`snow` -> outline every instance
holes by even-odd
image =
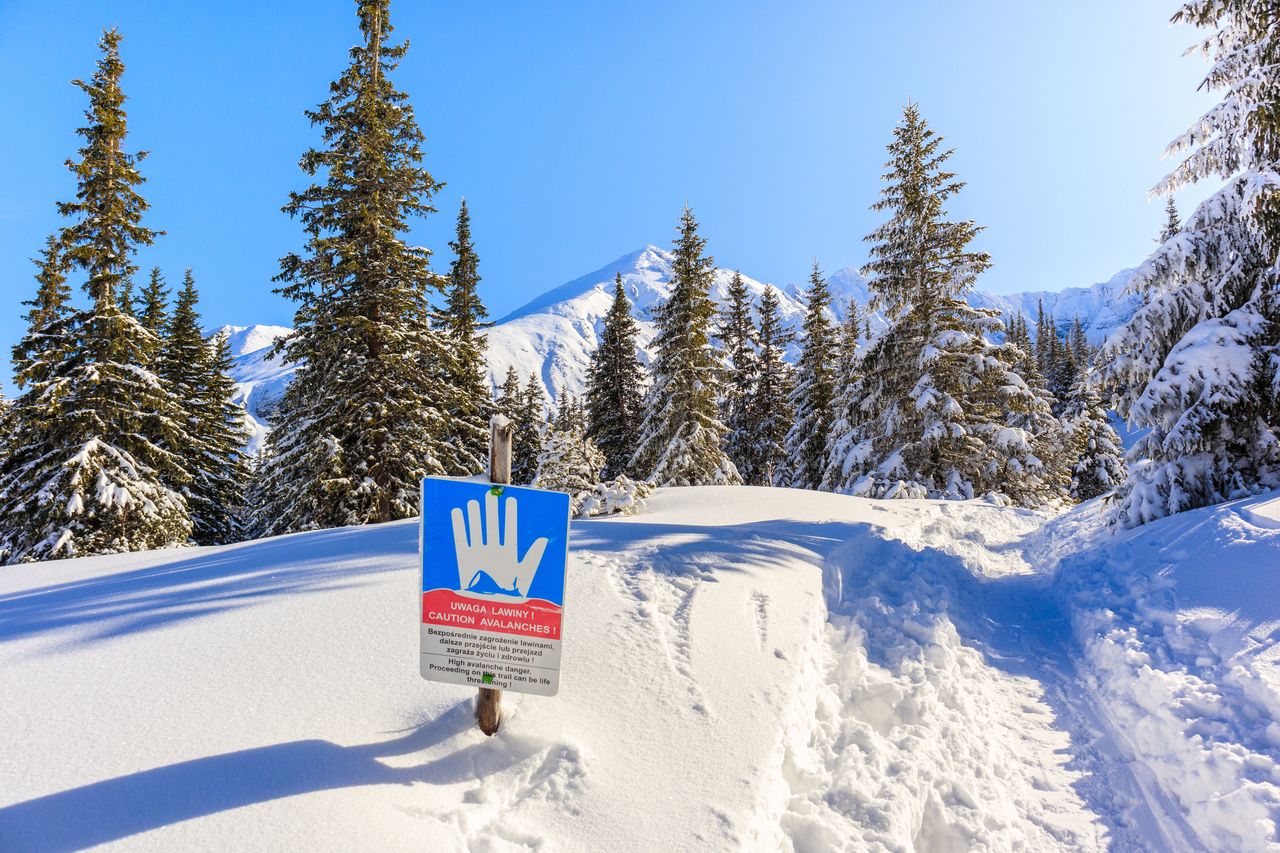
[[[298,365],[282,363],[281,356],[273,353],[274,343],[292,332],[291,328],[271,325],[233,326],[228,325],[215,330],[215,334],[226,334],[233,361],[229,372],[236,385],[233,402],[246,410],[245,422],[249,435],[246,444],[246,454],[252,459],[263,448],[270,429],[268,421],[270,410],[280,401]]]
[[[0,574],[0,720],[8,760],[0,764],[0,850],[60,851],[113,842],[121,849],[600,850],[709,849],[857,850],[1254,849],[1277,845],[1280,684],[1275,665],[1280,614],[1280,498],[1274,493],[1117,532],[1102,525],[1097,501],[1056,518],[982,502],[875,501],[808,491],[707,487],[659,490],[639,515],[574,522],[561,694],[551,699],[507,694],[504,730],[486,739],[470,720],[471,690],[421,681],[417,673],[417,527],[414,521],[305,533],[247,543],[17,565]]]
[[[1138,778],[1148,799],[1176,804],[1179,828],[1192,848],[1201,844],[1219,849],[1252,850],[1280,847],[1280,672],[1276,665],[1280,650],[1280,499],[1273,494],[1164,518],[1120,535],[1106,528],[1096,502],[1057,521],[1054,539],[1076,543],[1063,559],[1057,585],[1072,615],[1073,632],[1083,651],[1083,671],[1136,762],[1144,769]]]

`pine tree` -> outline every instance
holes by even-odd
[[[67,282],[70,266],[56,236],[49,236],[39,259],[35,261],[38,271],[36,277],[38,288],[34,298],[23,303],[31,308],[23,317],[29,332],[13,349],[12,354],[15,380],[19,387],[46,386],[56,375],[58,367],[68,356],[73,343],[73,310],[70,304],[71,289]]]
[[[457,219],[455,240],[449,244],[455,255],[447,279],[444,308],[438,312],[438,322],[449,340],[449,358],[445,365],[446,379],[451,391],[449,410],[451,429],[445,440],[450,450],[443,460],[446,472],[452,475],[474,474],[483,471],[487,460],[489,436],[489,418],[493,412],[487,376],[486,352],[487,342],[482,330],[493,324],[485,322],[488,314],[478,294],[478,258],[471,237],[469,208],[463,199]]]
[[[1180,217],[1172,194],[1167,196],[1165,211],[1166,213],[1166,221],[1157,242],[1163,244],[1177,235],[1182,229]]]
[[[522,388],[519,376],[514,366],[509,366],[503,382],[497,392],[494,403],[495,413],[504,415],[514,423],[518,420],[522,396]]]
[[[166,484],[184,482],[180,460],[166,449],[182,441],[181,426],[168,394],[144,363],[155,338],[120,306],[119,300],[136,268],[129,259],[160,233],[140,224],[148,205],[136,189],[144,180],[137,167],[146,155],[123,150],[127,131],[118,30],[107,30],[100,43],[102,57],[91,80],[74,82],[88,96],[87,125],[77,131],[85,139],[78,161],[67,161],[77,181],[76,201],[58,204],[59,212],[71,220],[48,250],[36,302],[56,316],[57,333],[51,340],[32,327],[20,350],[39,353],[30,362],[24,354],[15,366],[29,388],[18,412],[14,448],[0,491],[0,515],[7,520],[1,549],[9,561],[144,549],[178,544],[186,540],[191,527],[183,497]],[[51,282],[73,268],[83,273],[90,307],[65,315],[65,291]]]
[[[726,360],[719,404],[720,419],[727,427],[724,437],[724,451],[740,472],[748,451],[746,444],[751,438],[734,426],[747,417],[739,408],[751,393],[756,380],[756,353],[758,342],[758,333],[752,318],[750,295],[739,271],[735,271],[727,290],[728,301],[720,316],[720,324],[716,333]]]
[[[794,388],[788,400],[795,419],[786,437],[787,459],[781,484],[797,488],[817,489],[820,484],[827,466],[826,443],[833,419],[836,388],[836,334],[828,315],[830,308],[830,291],[815,260],[811,273],[806,300],[806,314],[803,322]]]
[[[1065,496],[1069,484],[1070,440],[1055,410],[1061,403],[1048,389],[1045,377],[1041,374],[1025,318],[1018,313],[1008,323],[1004,344],[995,350],[999,358],[1006,363],[1013,377],[1009,394],[1018,404],[1010,406],[1005,422],[1024,436],[1038,463],[1027,471],[1017,462],[1001,488],[1002,492],[1017,502],[1037,504]],[[1051,366],[1057,365],[1065,348],[1059,348],[1051,358]]]
[[[674,250],[672,290],[667,301],[655,310],[656,336],[654,342],[656,353],[652,366],[652,381],[645,398],[644,415],[636,450],[629,467],[657,485],[738,484],[741,480],[734,466],[721,449],[726,426],[718,419],[719,382],[724,363],[710,342],[710,331],[715,309],[709,294],[715,262],[704,254],[706,242],[697,232],[697,223],[691,210],[686,206],[678,229],[680,233]]]
[[[1087,373],[1092,356],[1092,351],[1087,339],[1086,333],[1080,318],[1077,314],[1073,319],[1068,343],[1076,369],[1077,376]]]
[[[628,474],[628,464],[635,450],[636,433],[641,415],[644,391],[644,371],[637,354],[639,329],[632,315],[620,273],[616,276],[613,302],[604,319],[599,346],[593,354],[589,368],[585,403],[588,417],[587,435],[594,441],[605,457],[604,477],[613,478]]]
[[[546,395],[536,375],[531,373],[520,396],[514,420],[513,443],[512,482],[518,484],[528,484],[535,478],[538,468],[538,459],[543,450],[542,437],[547,426],[546,411]]]
[[[833,487],[827,478],[835,473],[831,461],[836,458],[844,459],[843,452],[848,440],[862,420],[862,395],[864,387],[860,370],[862,353],[861,338],[871,339],[870,329],[855,300],[851,299],[838,333],[832,423],[826,438],[827,469],[818,488],[829,489]]]
[[[778,296],[772,287],[766,287],[760,305],[759,353],[755,360],[755,381],[748,396],[740,407],[746,417],[739,416],[738,432],[743,436],[746,449],[744,457],[745,470],[740,471],[745,484],[760,486],[777,484],[787,457],[786,440],[796,416],[791,403],[793,396],[791,368],[782,358],[789,339],[781,325]]]
[[[1215,31],[1201,44],[1214,61],[1203,87],[1224,92],[1223,100],[1170,145],[1167,153],[1184,158],[1152,192],[1167,195],[1190,183],[1215,177],[1227,182],[1192,213],[1176,235],[1165,241],[1131,278],[1130,288],[1146,300],[1127,324],[1108,339],[1097,357],[1098,373],[1113,393],[1115,407],[1134,429],[1150,429],[1130,450],[1130,479],[1117,492],[1116,519],[1124,525],[1136,525],[1177,512],[1280,486],[1280,381],[1277,377],[1280,272],[1276,260],[1280,247],[1280,195],[1274,177],[1280,170],[1280,117],[1275,94],[1280,88],[1280,27],[1272,5],[1231,0],[1191,0],[1173,18]]]
[[[858,401],[847,424],[833,438],[823,487],[876,497],[971,497],[991,492],[1003,493],[1023,504],[1051,499],[1040,458],[1036,457],[1034,435],[1008,425],[1009,415],[1034,405],[1034,396],[1011,367],[1012,351],[991,344],[986,337],[999,331],[1002,325],[994,312],[973,308],[963,299],[979,273],[991,263],[987,255],[967,248],[980,229],[972,221],[947,222],[944,205],[964,184],[942,167],[952,152],[940,149],[941,139],[924,123],[915,104],[909,104],[891,142],[886,185],[874,209],[891,212],[889,220],[870,234],[872,260],[865,267],[875,306],[883,311],[891,327],[872,343],[860,364],[860,378],[848,396]]]
[[[455,397],[444,368],[450,358],[444,336],[430,326],[429,295],[440,292],[440,279],[429,270],[429,251],[403,241],[412,221],[435,211],[429,202],[439,185],[422,165],[422,135],[407,97],[389,79],[408,47],[390,44],[389,0],[360,0],[357,9],[362,41],[350,50],[351,65],[330,88],[331,97],[306,115],[322,129],[323,147],[306,151],[299,164],[305,173],[320,180],[292,196],[283,211],[299,218],[308,237],[305,252],[282,258],[278,292],[298,303],[293,334],[281,344],[286,362],[300,365],[282,400],[262,474],[267,479],[260,531],[269,533],[392,520],[417,514],[420,478],[443,472],[452,426],[448,411]]]
[[[1069,494],[1077,502],[1085,501],[1111,491],[1125,481],[1127,472],[1124,464],[1121,440],[1111,425],[1100,395],[1085,376],[1079,376],[1071,388],[1063,418],[1069,437],[1068,446],[1071,457]]]
[[[148,284],[141,293],[141,303],[137,312],[137,319],[157,340],[164,335],[168,322],[168,299],[171,291],[165,286],[165,280],[159,267],[153,267],[150,272]]]
[[[166,329],[166,334],[157,359],[157,372],[184,412],[183,444],[169,449],[181,457],[188,482],[179,487],[185,497],[192,522],[192,537],[197,544],[208,545],[235,541],[240,533],[240,514],[245,501],[244,490],[246,471],[239,452],[245,440],[242,410],[232,402],[236,386],[226,373],[230,366],[230,355],[223,335],[207,341],[202,334],[197,309],[198,295],[191,269],[187,270]]]
[[[600,481],[605,458],[593,440],[586,435],[585,415],[579,402],[571,394],[561,394],[555,419],[548,425],[542,437],[533,484],[540,488],[566,492],[571,496],[571,513],[577,515],[586,499],[592,495]]]

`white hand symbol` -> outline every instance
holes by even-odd
[[[548,543],[549,538],[539,538],[530,547],[522,559],[518,557],[517,532],[517,503],[515,497],[507,497],[505,504],[505,533],[499,540],[498,497],[491,491],[485,498],[483,537],[480,504],[475,500],[468,501],[466,523],[461,508],[454,508],[451,513],[454,542],[459,574],[459,588],[465,591],[479,580],[478,573],[483,571],[494,581],[501,592],[526,597]]]

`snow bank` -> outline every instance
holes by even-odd
[[[1280,668],[1280,499],[1274,494],[1176,515],[1118,535],[1103,524],[1102,506],[1094,502],[1058,520],[1049,530],[1050,547],[1060,552],[1059,594],[1072,614],[1073,633],[1083,649],[1084,672],[1125,752],[1140,768],[1143,793],[1169,816],[1170,840],[1188,849],[1255,850],[1280,848]]]

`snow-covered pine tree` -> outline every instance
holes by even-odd
[[[872,259],[865,268],[875,307],[883,311],[891,327],[872,343],[860,364],[860,378],[849,396],[858,401],[850,414],[856,421],[836,435],[824,481],[826,488],[877,497],[967,497],[1000,492],[1026,504],[1051,499],[1051,490],[1040,482],[1043,467],[1030,432],[1007,425],[1009,414],[1030,406],[1035,397],[1011,368],[1008,351],[986,340],[1003,327],[994,312],[971,307],[963,297],[990,262],[988,254],[967,248],[980,229],[972,221],[948,222],[943,206],[964,184],[942,166],[952,152],[940,149],[942,139],[929,129],[915,104],[907,104],[902,122],[895,128],[884,190],[874,209],[890,212],[890,219],[869,235]]]
[[[519,376],[514,366],[509,366],[505,375],[502,385],[497,389],[494,403],[495,413],[504,415],[515,424],[518,419],[521,404],[522,388]]]
[[[0,464],[0,530],[0,560],[7,558],[16,546],[16,525],[20,508],[14,504],[13,498],[28,496],[30,483],[22,478],[40,457],[54,451],[48,443],[48,422],[56,413],[55,403],[62,388],[57,372],[74,344],[73,333],[76,316],[70,304],[71,292],[67,282],[69,267],[56,237],[50,236],[36,264],[37,291],[33,299],[24,302],[30,309],[23,317],[28,333],[11,349],[14,379],[21,393],[6,407],[4,437],[5,445]]]
[[[1165,210],[1166,216],[1166,220],[1157,242],[1162,244],[1178,234],[1182,229],[1180,218],[1173,195],[1171,194],[1167,196]]]
[[[1072,324],[1067,343],[1078,375],[1087,373],[1092,359],[1092,349],[1089,344],[1085,330],[1079,315],[1074,315]]]
[[[56,236],[50,235],[39,259],[34,261],[37,267],[37,292],[33,299],[22,303],[31,309],[22,317],[29,332],[12,350],[14,377],[20,389],[44,385],[55,378],[58,369],[73,345],[73,309],[71,305],[71,289],[67,282],[70,265]]]
[[[437,323],[449,339],[449,359],[445,364],[446,380],[450,388],[449,417],[449,434],[444,438],[448,449],[441,461],[449,475],[468,475],[483,472],[488,459],[489,423],[493,408],[487,375],[486,351],[487,341],[481,330],[493,324],[485,322],[488,314],[478,294],[478,257],[472,241],[469,207],[463,198],[458,215],[455,239],[449,243],[455,255],[445,284],[445,306],[437,312]]]
[[[720,419],[727,427],[723,440],[725,453],[741,473],[750,452],[749,445],[753,437],[739,428],[750,416],[741,408],[753,389],[756,378],[756,357],[758,333],[753,320],[750,295],[739,271],[735,271],[727,290],[727,303],[721,314],[717,334],[725,360],[719,405]]]
[[[833,401],[833,415],[831,427],[826,438],[826,452],[828,464],[818,488],[831,490],[832,486],[827,477],[834,470],[830,460],[837,457],[844,458],[846,449],[850,446],[852,436],[862,420],[861,405],[864,386],[861,381],[860,366],[863,338],[870,339],[870,330],[862,316],[857,302],[851,299],[843,322],[838,331],[835,376],[835,395]]]
[[[417,514],[420,478],[443,472],[452,390],[442,367],[449,362],[446,338],[430,324],[429,294],[438,294],[442,280],[429,270],[429,251],[403,241],[412,221],[435,211],[429,202],[439,185],[422,165],[423,136],[408,98],[389,79],[408,48],[390,43],[389,0],[360,0],[356,8],[362,40],[350,50],[351,64],[330,88],[331,97],[306,115],[322,129],[323,146],[306,151],[299,163],[305,173],[320,180],[292,197],[282,210],[300,220],[308,237],[305,251],[282,258],[278,292],[298,303],[293,333],[280,344],[286,362],[300,365],[281,402],[264,466],[266,504],[260,511],[260,531],[267,534],[389,520]]]
[[[137,168],[145,153],[129,154],[124,148],[127,131],[118,30],[106,30],[99,45],[103,53],[91,80],[74,82],[88,96],[87,125],[77,131],[85,139],[78,161],[67,161],[77,181],[76,200],[57,205],[70,220],[47,255],[37,300],[59,330],[51,341],[34,326],[18,348],[38,355],[16,359],[17,374],[27,391],[19,405],[14,452],[0,488],[0,517],[5,518],[5,559],[11,562],[162,547],[186,542],[191,527],[183,497],[166,484],[185,482],[180,459],[165,449],[181,442],[179,415],[157,377],[144,365],[154,337],[120,307],[119,297],[136,268],[129,259],[160,233],[140,224],[148,205],[136,188],[145,181]],[[46,299],[63,286],[49,283],[70,268],[83,271],[89,307],[65,316],[65,294]]]
[[[149,274],[148,283],[141,293],[140,301],[135,311],[138,320],[158,341],[165,335],[168,319],[170,292],[159,267],[153,267]]]
[[[542,436],[547,427],[546,404],[547,397],[542,385],[535,374],[531,373],[519,397],[513,431],[512,481],[516,484],[529,484],[537,474],[539,456],[542,451]]]
[[[739,472],[746,484],[760,486],[779,484],[787,458],[787,434],[796,419],[792,406],[793,386],[790,366],[782,359],[790,337],[782,327],[777,294],[772,287],[766,287],[760,305],[759,351],[755,359],[755,380],[748,395],[739,408],[747,417],[738,417],[737,429],[745,438],[745,469]]]
[[[831,298],[829,289],[815,260],[812,268],[806,298],[806,311],[800,338],[800,353],[797,363],[794,386],[788,400],[794,419],[785,438],[786,460],[781,469],[782,476],[777,484],[796,488],[815,489],[820,485],[827,466],[826,444],[833,420],[836,389],[836,333],[829,316]]]
[[[531,483],[537,487],[569,493],[571,500],[571,513],[577,515],[584,501],[593,494],[599,481],[606,459],[593,440],[586,435],[584,417],[579,405],[572,395],[562,393],[556,415],[542,435],[535,474]]]
[[[1039,464],[1026,469],[1019,463],[1013,463],[1006,470],[1001,491],[1016,502],[1036,504],[1065,496],[1069,482],[1070,442],[1063,424],[1054,412],[1060,401],[1048,390],[1046,381],[1040,370],[1025,318],[1017,313],[1007,324],[1004,344],[996,350],[997,355],[1022,382],[1020,389],[1014,381],[1013,387],[1005,389],[1011,403],[1005,423],[1023,433]],[[1052,358],[1060,359],[1064,346],[1058,348]]]
[[[1213,30],[1199,45],[1214,61],[1202,86],[1223,92],[1223,99],[1169,145],[1168,153],[1184,158],[1152,192],[1167,195],[1190,183],[1216,177],[1227,183],[1193,211],[1176,235],[1165,241],[1131,278],[1130,289],[1146,300],[1126,325],[1107,340],[1097,358],[1099,375],[1113,394],[1114,406],[1133,428],[1150,430],[1129,452],[1129,481],[1117,491],[1116,520],[1129,526],[1280,485],[1280,382],[1277,368],[1280,313],[1277,254],[1280,249],[1280,155],[1280,21],[1272,4],[1224,0],[1193,0],[1183,5],[1173,19]]]
[[[237,540],[243,504],[246,470],[240,454],[245,438],[242,410],[231,401],[236,387],[227,374],[230,358],[224,335],[208,340],[202,334],[197,306],[198,295],[191,269],[187,269],[167,326],[164,340],[157,357],[156,371],[185,414],[183,444],[169,449],[181,457],[188,482],[179,487],[186,499],[192,523],[192,539],[199,545],[221,544]]]
[[[1071,387],[1062,420],[1068,435],[1067,446],[1071,459],[1069,494],[1072,499],[1079,502],[1088,500],[1110,491],[1123,483],[1127,477],[1121,440],[1111,424],[1101,396],[1083,372]]]
[[[592,356],[588,372],[586,396],[587,434],[596,444],[605,457],[603,477],[612,478],[628,474],[628,464],[634,452],[644,397],[644,368],[637,354],[639,328],[635,323],[619,272],[615,279],[613,302],[603,321],[600,343]]]
[[[709,339],[715,307],[710,297],[714,260],[704,255],[706,240],[698,234],[696,218],[686,205],[678,227],[679,235],[674,249],[672,289],[669,298],[655,310],[656,335],[653,346],[656,352],[651,369],[652,380],[646,395],[637,448],[629,467],[646,479],[663,486],[741,483],[740,475],[721,448],[726,427],[718,418],[719,381],[723,368],[723,360]]]

